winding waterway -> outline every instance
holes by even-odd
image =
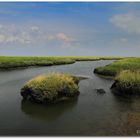
[[[101,78],[97,76],[93,73],[94,68],[112,63],[112,60],[103,60],[99,61],[91,61],[77,62],[73,64],[45,67],[32,68],[0,72],[0,135],[35,135],[58,136],[120,136],[124,135],[131,136],[129,135],[140,136],[140,98],[125,98],[113,95],[110,90],[113,80],[105,79]],[[59,103],[53,105],[45,106],[28,102],[29,101],[23,101],[20,92],[21,87],[30,79],[40,74],[48,73],[51,72],[61,72],[70,73],[74,75],[89,77],[87,79],[80,81],[79,86],[80,94],[78,99],[73,99],[72,101]],[[105,89],[106,93],[104,94],[100,94],[95,91],[99,88]]]

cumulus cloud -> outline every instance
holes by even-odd
[[[4,26],[0,24],[0,29],[4,28],[2,27]]]
[[[0,42],[6,41],[5,40],[5,36],[1,34],[0,35]]]
[[[69,44],[75,41],[74,40],[72,37],[71,37],[62,32],[53,33],[53,34],[48,32],[42,28],[41,28],[37,26],[20,27],[17,27],[13,25],[1,25],[0,23],[0,43],[5,44],[11,43],[24,44],[33,44],[42,43],[47,44],[47,42],[51,42],[58,41],[62,43],[63,44]]]
[[[130,33],[140,34],[140,15],[136,14],[128,13],[127,14],[123,14],[115,15],[111,18],[111,22],[116,26],[121,29]]]
[[[128,41],[128,39],[126,38],[122,38],[119,40],[123,43],[129,42]]]
[[[69,48],[73,49],[73,47],[76,47],[78,43],[77,40],[68,35],[64,34],[66,33],[60,32],[61,33],[52,34],[44,37],[46,37],[46,40],[51,41],[55,41],[56,42],[57,40],[58,44],[61,43],[60,47],[63,48]]]
[[[57,40],[65,42],[65,43],[68,42],[70,43],[71,42],[75,40],[63,33],[58,33],[54,35],[51,35],[47,38],[50,40]]]
[[[56,36],[57,39],[60,40],[64,41],[65,42],[70,42],[74,40],[70,37],[69,37],[63,33],[58,33]]]
[[[31,39],[30,41],[30,38],[29,38],[23,34],[22,33],[19,35],[6,35],[8,34],[4,35],[0,34],[0,43],[6,44],[11,43],[21,43],[19,44],[23,43],[21,44],[26,44],[30,43]]]
[[[31,30],[36,31],[40,29],[36,26],[31,26]]]
[[[28,32],[20,30],[21,29],[16,29],[14,25],[0,25],[0,43],[6,44],[9,43],[24,43],[22,44],[27,43],[28,43],[32,40],[31,39]]]

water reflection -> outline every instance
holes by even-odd
[[[22,100],[21,104],[21,108],[22,112],[23,112],[30,117],[34,119],[36,119],[44,121],[52,121],[57,119],[62,115],[68,111],[72,110],[76,105],[78,100],[78,98],[74,98],[68,101],[63,101],[55,104],[45,105],[33,103],[29,101],[25,100]]]
[[[140,134],[140,133],[136,132],[140,130],[140,111],[139,113],[140,107],[140,98],[139,98],[135,96],[119,96],[122,94],[114,94],[113,92],[113,97],[114,97],[113,99],[115,103],[115,107],[117,111],[118,117],[118,124],[119,124],[117,128],[116,129],[117,134],[124,136],[130,136],[128,135],[135,136],[139,136]]]
[[[135,96],[122,96],[114,94],[113,93],[114,97],[113,95],[114,98],[113,98],[119,110],[123,109],[124,111],[128,111],[126,110],[131,111],[139,111],[140,107],[140,103],[139,105],[140,102],[140,98]]]

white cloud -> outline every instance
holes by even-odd
[[[10,42],[8,43],[14,42],[18,40],[18,38],[14,36],[11,36],[7,37],[8,38],[4,41],[6,42]]]
[[[2,44],[15,43],[20,44],[24,44],[35,43],[41,41],[41,37],[40,35],[39,28],[36,26],[25,27],[23,26],[16,26],[12,24],[8,25],[1,25],[0,23],[0,43]],[[43,37],[43,34],[42,35]]]
[[[121,29],[130,33],[140,34],[140,15],[129,13],[127,14],[123,14],[115,15],[111,18],[111,22],[116,26]]]
[[[59,47],[64,48],[71,48],[72,50],[73,46],[77,45],[77,41],[73,38],[72,37],[67,35],[64,33],[60,32],[60,33],[53,34],[46,36],[46,39],[49,41],[59,41],[59,44],[61,41],[61,46]]]
[[[42,43],[47,44],[47,42],[51,42],[58,41],[63,45],[71,44],[74,40],[73,38],[69,36],[64,33],[60,32],[53,33],[53,34],[49,32],[45,29],[37,26],[20,26],[16,27],[15,25],[1,25],[0,23],[0,43],[6,44],[10,43],[10,44],[14,43],[19,44],[37,44]]]
[[[31,30],[34,31],[38,31],[40,29],[36,26],[31,26]]]
[[[0,24],[0,29],[4,28],[2,27],[4,26]]]
[[[54,40],[55,38],[55,36],[53,35],[48,35],[47,38],[49,40]]]
[[[58,33],[56,36],[57,39],[60,40],[64,41],[65,42],[70,42],[74,40],[70,37],[69,37],[63,33]]]
[[[69,43],[75,41],[72,37],[69,36],[64,33],[60,32],[61,33],[52,34],[47,36],[47,39],[50,40],[55,40],[62,41],[66,43]]]
[[[126,38],[122,38],[119,40],[123,43],[129,42],[128,41],[128,39]]]
[[[7,43],[17,43],[26,44],[30,43],[31,40],[29,40],[31,39],[26,36],[23,35],[25,34],[20,33],[22,34],[14,35],[8,34],[10,35],[7,34],[3,35],[5,34],[0,34],[0,43],[6,44]]]
[[[5,36],[1,34],[0,35],[0,43],[5,41]]]

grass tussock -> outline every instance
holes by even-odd
[[[128,85],[135,84],[136,86],[136,84],[140,85],[140,71],[136,71],[124,70],[126,71],[122,71],[116,76],[115,80],[120,82],[121,83],[125,85],[125,84]]]
[[[133,71],[140,70],[140,58],[126,58],[124,59],[123,59],[116,61],[111,64],[107,65],[103,67],[99,67],[94,70],[95,73],[107,76],[116,76],[120,71],[125,70],[129,70]]]
[[[121,93],[130,94],[139,94],[140,96],[140,71],[136,71],[124,70],[125,71],[121,71],[115,78],[115,82],[112,86],[112,90],[114,88],[119,91],[121,91]]]
[[[79,94],[78,87],[78,85],[79,79],[73,76],[67,74],[57,73],[50,73],[52,74],[45,75],[41,75],[34,78],[25,84],[25,85],[21,90],[21,95],[22,95],[24,99],[26,99],[41,103],[45,103],[54,102],[60,99],[65,98],[76,96]]]

